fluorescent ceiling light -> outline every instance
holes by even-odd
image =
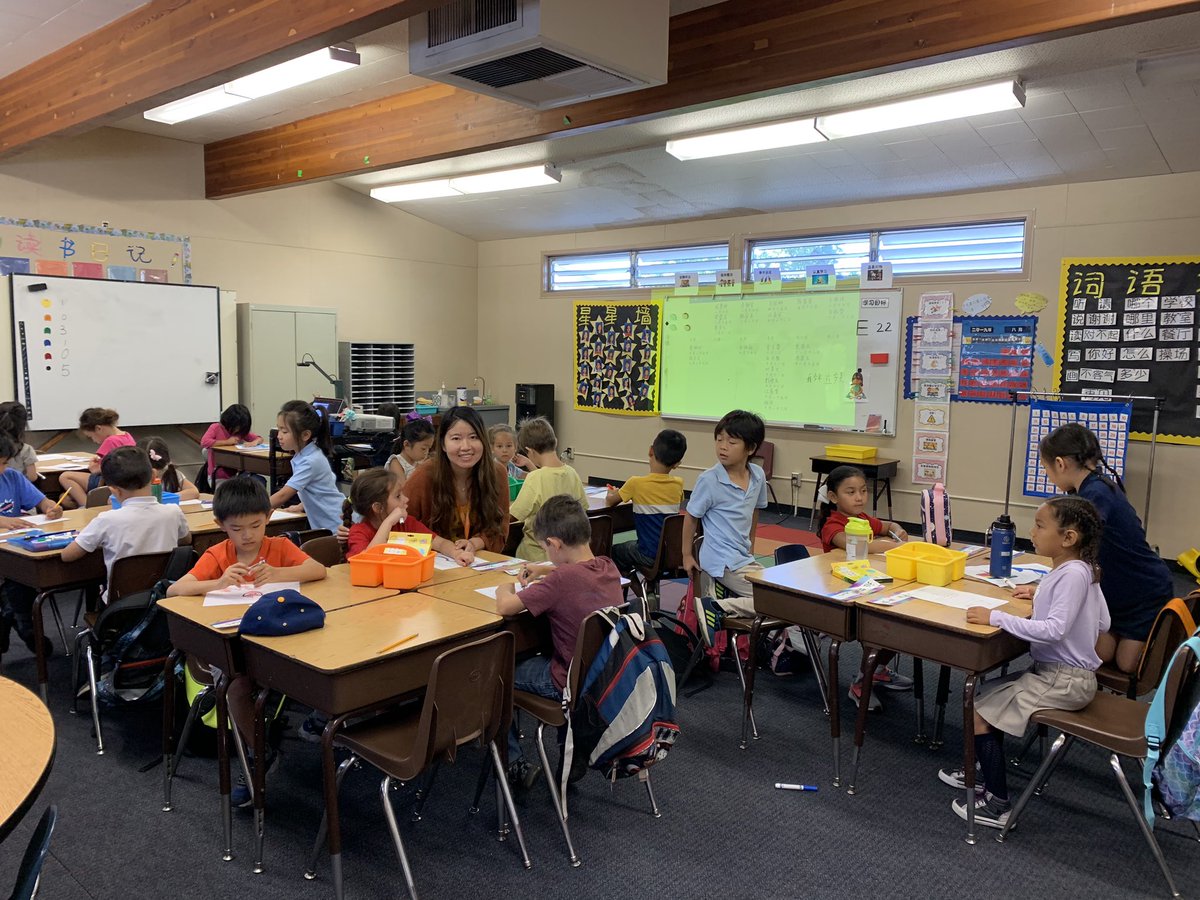
[[[561,171],[552,164],[541,165],[453,178],[449,180],[450,187],[464,194],[475,194],[555,184],[561,181]]]
[[[226,91],[224,86],[218,86],[208,90],[147,110],[143,114],[146,119],[170,125],[218,111],[247,101],[248,98],[231,94]]]
[[[813,118],[808,118],[671,140],[666,143],[666,152],[682,160],[700,159],[821,142],[827,138],[815,129]]]
[[[1192,50],[1136,59],[1135,70],[1141,84],[1148,86],[1175,84],[1200,80],[1200,52]]]
[[[927,96],[817,117],[816,128],[830,140],[930,123],[1006,110],[1018,109],[1024,106],[1025,96],[1024,91],[1018,81],[1004,81],[943,92]]]
[[[385,203],[391,203],[451,196],[461,196],[461,192],[451,187],[448,179],[392,185],[371,189],[370,196]]]
[[[353,47],[335,46],[325,48],[226,83],[225,89],[233,94],[251,99],[255,99],[341,72],[358,66],[362,60]]]
[[[352,68],[360,64],[360,56],[350,44],[325,48],[176,101],[145,111],[144,118],[166,124],[173,124],[205,115]]]

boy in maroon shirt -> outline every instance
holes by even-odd
[[[593,556],[590,547],[591,525],[577,499],[564,495],[549,498],[534,516],[533,535],[546,552],[550,564],[523,568],[518,585],[506,584],[497,588],[497,610],[500,615],[513,616],[526,610],[535,616],[546,615],[549,621],[553,647],[552,656],[537,655],[520,661],[515,668],[513,688],[553,699],[561,698],[581,625],[588,615],[597,610],[620,605],[624,602],[619,573],[610,558]],[[533,785],[541,770],[523,758],[515,720],[509,738],[509,779],[512,784],[527,789]]]

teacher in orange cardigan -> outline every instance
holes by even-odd
[[[443,415],[437,434],[434,451],[426,462],[417,466],[407,481],[404,492],[408,499],[408,513],[427,525],[438,536],[454,543],[453,558],[461,565],[470,565],[479,550],[502,552],[508,534],[510,502],[505,468],[492,455],[481,418],[472,407],[453,407]]]

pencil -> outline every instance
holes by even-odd
[[[377,655],[385,653],[395,649],[418,637],[418,633],[413,633],[377,651]]]

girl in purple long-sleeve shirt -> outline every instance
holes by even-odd
[[[1103,525],[1095,508],[1088,500],[1071,496],[1052,499],[1038,508],[1030,535],[1036,552],[1052,559],[1052,571],[1044,578],[1033,597],[1033,615],[1029,620],[983,607],[970,607],[966,616],[968,623],[995,626],[1029,642],[1033,665],[1025,672],[1003,681],[976,702],[974,717],[975,746],[984,792],[975,794],[975,822],[1003,829],[1010,811],[1003,748],[1003,734],[1023,735],[1033,712],[1041,708],[1076,710],[1090,703],[1096,691],[1095,671],[1102,663],[1095,650],[1098,636],[1110,627],[1109,610],[1099,585],[1100,573],[1097,561]],[[941,781],[962,788],[963,771],[941,770]],[[966,819],[966,802],[960,798],[951,805],[959,816]]]

